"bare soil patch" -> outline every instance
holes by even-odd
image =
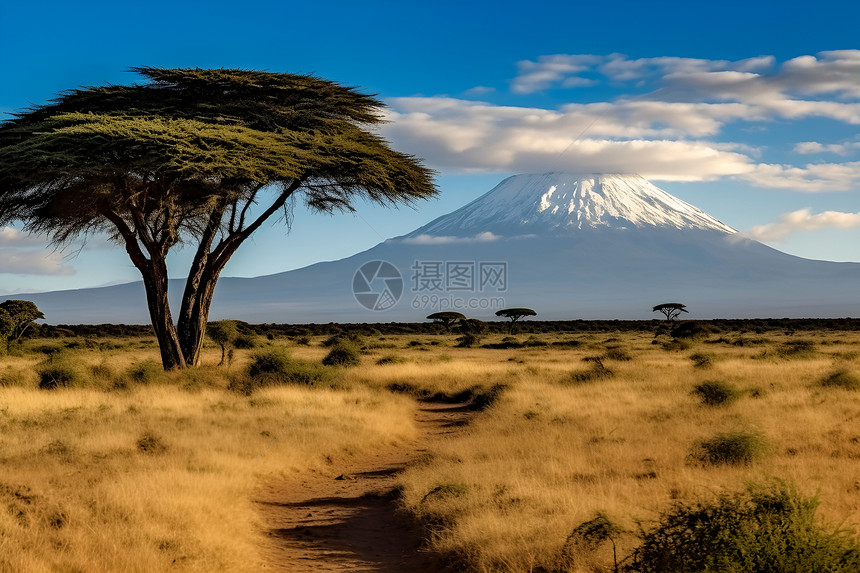
[[[365,572],[394,573],[409,571],[414,573],[447,571],[439,556],[422,550],[420,538],[409,518],[398,513],[394,489],[397,475],[410,462],[426,452],[427,444],[461,430],[475,412],[469,403],[452,404],[423,402],[416,416],[422,434],[414,444],[399,447],[389,447],[343,465],[335,465],[329,471],[311,472],[293,480],[283,480],[267,484],[261,490],[257,501],[269,534],[265,558],[271,570],[295,573]]]

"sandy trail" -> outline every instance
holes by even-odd
[[[294,480],[283,480],[266,485],[258,495],[258,504],[269,534],[265,557],[269,570],[294,573],[315,572],[324,573],[337,572],[418,573],[447,571],[436,556],[419,551],[419,539],[406,519],[397,514],[393,492],[397,473],[403,470],[409,462],[426,452],[429,444],[459,430],[475,412],[467,404],[422,403],[416,417],[420,432],[419,438],[411,444],[382,450],[334,467],[329,471],[310,473]]]

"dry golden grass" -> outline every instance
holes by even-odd
[[[682,350],[666,350],[648,334],[606,333],[537,336],[546,343],[575,340],[580,344],[495,350],[454,348],[454,335],[390,336],[366,340],[360,368],[337,369],[323,386],[273,386],[245,396],[227,390],[230,379],[245,367],[250,351],[238,351],[230,369],[215,369],[221,352],[210,348],[200,369],[164,374],[151,367],[158,355],[151,340],[82,341],[53,360],[70,360],[83,375],[80,387],[39,391],[37,368],[46,346],[63,346],[63,341],[33,341],[29,351],[0,359],[0,571],[259,571],[262,530],[253,506],[254,489],[265,479],[320,468],[385,444],[405,444],[416,436],[414,396],[447,395],[505,385],[503,396],[459,434],[438,444],[427,458],[402,474],[403,506],[426,525],[432,549],[450,554],[473,571],[607,571],[612,551],[563,547],[573,528],[601,512],[629,531],[655,518],[672,503],[769,477],[792,479],[803,493],[820,492],[822,517],[851,528],[860,525],[860,392],[820,384],[836,370],[860,376],[860,334],[827,332],[798,335],[770,332],[762,334],[721,333],[726,343],[697,342]],[[731,430],[757,432],[768,441],[768,455],[748,465],[703,465],[689,456],[699,441]],[[724,406],[703,406],[692,388],[703,381],[724,381],[741,391],[742,397]],[[309,345],[289,345],[293,358],[319,363],[328,351],[315,336]],[[638,540],[630,533],[617,536],[619,555],[627,555]],[[791,341],[810,340],[813,348],[794,353]]]
[[[434,549],[456,555],[478,571],[609,571],[611,550],[562,552],[565,541],[575,527],[600,512],[631,532],[639,520],[653,520],[676,499],[691,499],[723,488],[739,489],[748,481],[774,477],[794,480],[802,491],[812,494],[820,490],[823,517],[852,528],[860,525],[860,407],[860,394],[820,386],[820,380],[835,366],[857,372],[857,361],[849,357],[860,348],[860,336],[830,333],[816,341],[815,351],[798,358],[781,358],[777,352],[791,337],[769,332],[770,343],[744,347],[698,343],[686,351],[667,352],[645,335],[623,334],[601,345],[599,336],[575,350],[541,349],[484,351],[484,361],[496,368],[501,364],[516,373],[501,401],[475,422],[466,433],[441,445],[425,464],[409,469],[403,477],[405,506],[428,525]],[[689,459],[696,442],[730,431],[750,431],[762,434],[770,445],[767,457],[748,465],[706,466]],[[691,392],[695,384],[706,380],[726,380],[746,393],[739,401],[724,407],[703,406]],[[605,355],[605,346],[621,347],[632,359],[628,361],[601,360],[613,375],[578,382],[575,374],[594,368],[594,362],[582,358]],[[619,555],[626,555],[638,540],[631,534],[618,536]],[[690,356],[704,351],[711,355],[711,367],[696,367]],[[821,344],[839,339],[840,345]]]
[[[94,387],[39,391],[34,367],[37,357],[11,357],[0,362],[0,449],[0,571],[253,571],[262,568],[258,555],[263,533],[256,519],[252,493],[264,478],[321,467],[389,443],[402,443],[414,438],[413,402],[407,398],[360,387],[348,388],[269,387],[246,397],[226,390],[225,371],[206,366],[196,371],[161,374],[145,385],[130,383],[123,389],[110,388],[134,362],[155,359],[155,352],[124,349],[105,352],[75,349],[73,357],[84,373],[96,367],[104,380],[87,379]]]

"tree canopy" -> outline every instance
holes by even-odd
[[[526,316],[536,316],[536,311],[528,308],[510,308],[508,309],[502,309],[496,312],[495,315],[505,317],[511,320],[509,327],[509,333],[513,333],[514,324],[520,319]]]
[[[461,313],[454,311],[443,311],[429,314],[426,318],[435,322],[443,325],[446,331],[450,331],[450,329],[456,322],[466,320],[466,316]]]
[[[8,350],[10,343],[19,339],[35,320],[44,318],[43,314],[32,301],[21,300],[7,300],[0,303],[0,340],[4,345],[5,350]]]
[[[141,67],[132,69],[147,80],[141,84],[72,89],[48,104],[34,107],[0,124],[0,225],[20,220],[28,231],[44,233],[59,244],[94,233],[105,233],[124,247],[143,277],[150,312],[166,368],[197,363],[209,307],[219,274],[240,245],[265,222],[278,214],[289,224],[293,200],[299,196],[313,209],[323,211],[350,210],[357,196],[388,205],[426,198],[436,194],[431,172],[414,157],[394,150],[370,128],[382,122],[383,103],[357,90],[315,76],[230,69],[168,69]],[[195,251],[175,326],[167,302],[167,253],[180,242],[188,243]]]
[[[665,316],[667,321],[674,321],[680,316],[681,312],[688,312],[685,305],[681,303],[671,302],[667,303],[662,303],[657,305],[652,308],[652,312],[660,312]]]

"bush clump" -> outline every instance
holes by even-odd
[[[80,373],[76,367],[67,361],[62,361],[54,360],[44,364],[37,369],[37,373],[39,377],[39,388],[45,390],[50,390],[78,385],[82,381]]]
[[[747,465],[758,459],[763,458],[770,448],[763,436],[756,432],[737,431],[718,434],[710,439],[703,440],[698,443],[691,454],[692,460],[708,465]]]
[[[812,356],[815,352],[815,345],[812,341],[806,340],[793,340],[781,344],[777,351],[778,355],[784,358],[807,358]]]
[[[817,498],[801,496],[792,485],[777,481],[763,485],[750,485],[743,492],[721,495],[714,501],[699,503],[677,503],[650,532],[642,534],[642,543],[633,553],[625,570],[632,573],[695,572],[748,573],[803,572],[837,572],[860,571],[860,543],[846,532],[826,527],[816,522]]]
[[[855,390],[860,389],[860,378],[851,373],[846,370],[837,370],[821,380],[820,384],[825,387],[836,387],[851,390]]]
[[[706,381],[696,385],[693,390],[693,394],[700,398],[702,404],[710,406],[726,405],[737,399],[741,396],[741,392],[731,384],[720,381]]]
[[[228,384],[228,389],[249,395],[256,389],[260,387],[283,384],[312,385],[325,381],[330,377],[330,373],[324,368],[316,364],[293,359],[284,348],[278,347],[259,352],[251,356],[251,360],[245,374],[236,377]]]
[[[356,345],[346,342],[340,342],[334,346],[326,356],[322,360],[323,365],[330,366],[340,366],[349,367],[358,365],[360,362],[360,350]]]
[[[690,356],[690,360],[693,362],[693,366],[697,368],[706,369],[713,367],[713,358],[711,355],[702,353],[696,353]]]

